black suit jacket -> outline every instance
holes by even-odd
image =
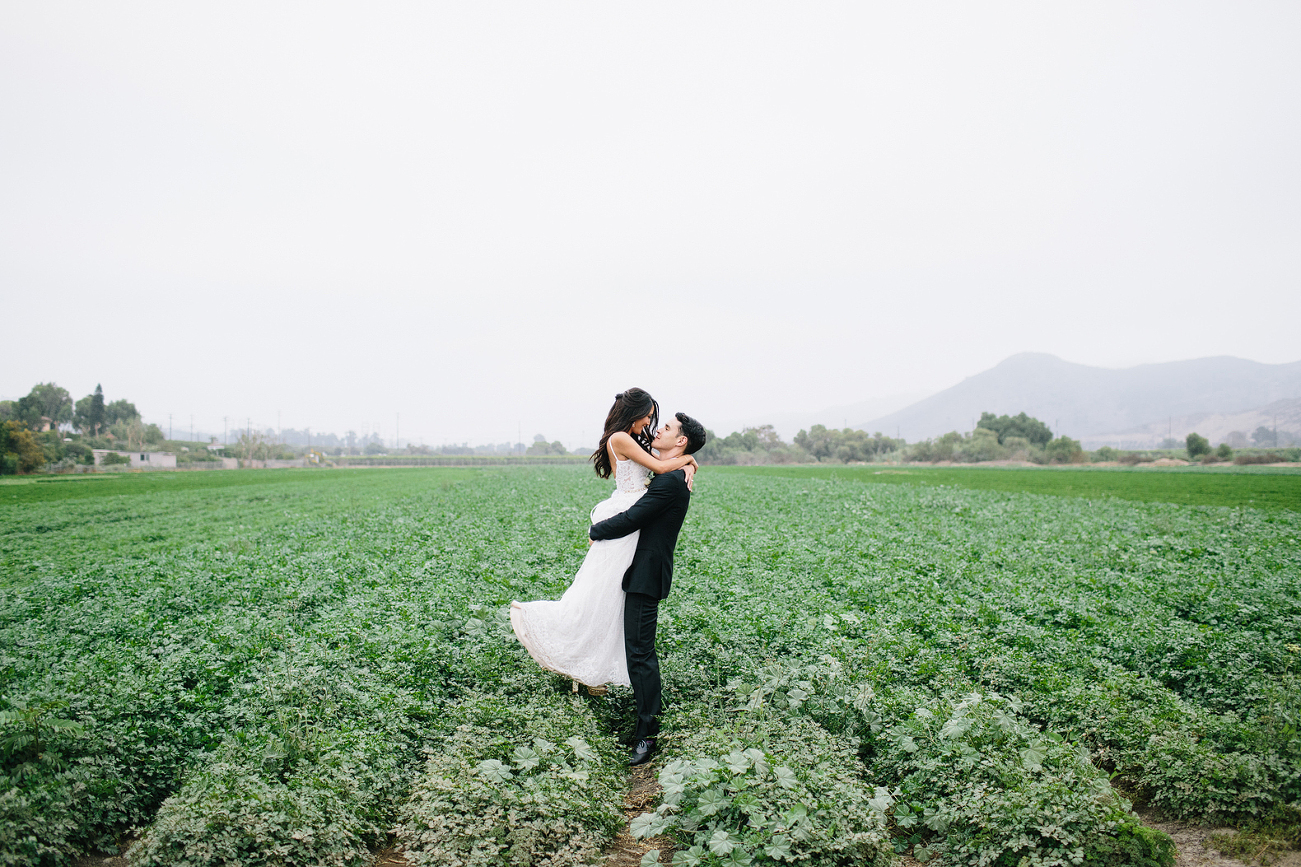
[[[656,475],[645,494],[626,511],[591,526],[588,537],[598,541],[625,537],[635,531],[641,531],[632,563],[623,577],[622,587],[625,592],[642,594],[657,599],[665,599],[670,592],[673,567],[673,555],[680,529],[689,505],[690,493],[682,470]]]

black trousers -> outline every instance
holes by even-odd
[[[627,666],[636,704],[637,722],[634,741],[658,735],[661,707],[661,681],[659,664],[656,652],[656,631],[659,599],[636,593],[627,593],[625,598],[624,629]]]

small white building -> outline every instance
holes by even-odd
[[[102,466],[104,455],[115,454],[129,459],[129,467],[133,469],[176,469],[177,465],[176,456],[170,453],[162,452],[128,452],[117,450],[93,449],[95,466]]]

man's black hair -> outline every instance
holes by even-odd
[[[688,444],[684,454],[692,455],[706,444],[706,430],[700,422],[682,412],[676,412],[675,417],[681,425],[681,433],[688,438]]]

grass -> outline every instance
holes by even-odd
[[[1092,499],[1113,498],[1132,501],[1301,511],[1301,472],[1287,468],[1261,468],[1249,467],[1154,469],[1067,467],[1041,468],[1014,468],[886,467],[873,465],[865,466],[790,467],[774,466],[748,467],[709,467],[705,475],[716,472],[802,479],[815,478],[878,484],[940,486]]]
[[[0,480],[0,506],[99,497],[137,497],[157,494],[257,486],[296,485],[315,486],[329,478],[354,477],[355,484],[366,487],[376,483],[364,470],[287,469],[273,470],[251,469],[197,472],[133,472],[68,475],[41,475],[10,477]],[[460,468],[440,468],[436,477],[441,481],[461,479],[485,470]],[[382,470],[385,475],[424,473],[426,479],[436,478],[424,468],[395,468]]]

